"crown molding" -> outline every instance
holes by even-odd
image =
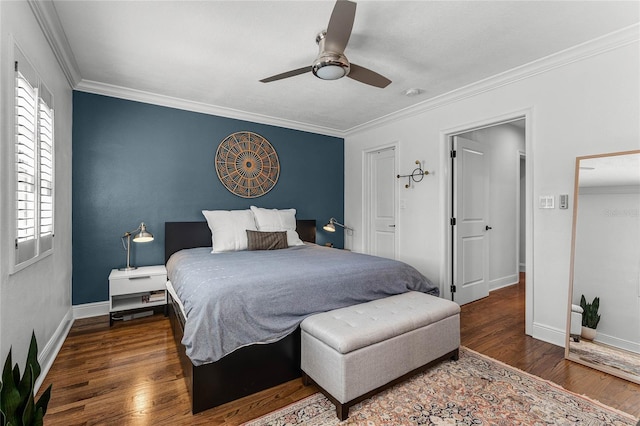
[[[515,68],[470,84],[446,93],[429,99],[417,104],[351,128],[344,132],[344,137],[381,126],[397,120],[407,118],[431,110],[505,86],[588,58],[638,42],[640,38],[640,24],[635,24],[616,31]]]
[[[76,86],[81,79],[79,68],[55,8],[53,2],[49,1],[28,0],[29,5],[64,74],[69,84],[72,88]]]
[[[330,136],[343,137],[345,132],[335,129],[259,114],[178,98],[153,93],[89,80],[81,80],[75,89],[79,91],[125,99],[145,103],[229,118],[291,129]]]

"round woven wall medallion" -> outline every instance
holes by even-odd
[[[255,133],[249,132],[236,132],[225,138],[218,147],[215,158],[216,172],[222,184],[233,194],[246,198],[254,198],[264,195],[274,187],[278,179],[280,168],[278,156],[272,145],[263,137]]]

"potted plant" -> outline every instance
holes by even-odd
[[[581,296],[580,305],[583,309],[582,320],[582,329],[581,334],[584,339],[591,340],[595,338],[596,333],[596,329],[600,320],[600,314],[598,314],[599,304],[599,297],[595,297],[592,303],[587,303],[584,295]]]
[[[46,412],[51,393],[51,384],[36,402],[34,398],[34,388],[35,382],[41,371],[37,358],[37,341],[33,332],[26,362],[24,374],[21,378],[18,364],[11,368],[12,355],[10,350],[5,363],[0,384],[0,426],[30,426],[43,425],[43,418]]]

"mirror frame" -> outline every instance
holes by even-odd
[[[614,368],[603,365],[591,363],[582,359],[578,356],[572,355],[569,350],[570,344],[571,310],[573,295],[574,274],[575,254],[576,230],[578,207],[580,162],[583,160],[633,154],[640,154],[640,150],[633,150],[576,157],[574,180],[574,193],[573,206],[572,229],[571,245],[570,272],[567,311],[567,317],[565,339],[565,358],[572,361],[621,378],[640,384],[640,376],[625,373]]]

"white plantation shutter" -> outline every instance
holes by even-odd
[[[39,80],[35,71],[16,47],[15,78],[15,248],[16,252],[15,265],[20,265],[45,253],[53,248],[54,202],[54,127],[52,101],[52,96]]]
[[[21,72],[17,70],[16,75],[16,166],[16,246],[17,256],[16,263],[20,263],[31,258],[36,255],[36,176],[37,171],[36,156],[36,134],[37,130],[36,117],[37,91]]]
[[[40,244],[39,251],[43,252],[52,248],[53,238],[53,188],[54,190],[53,173],[53,111],[44,100],[45,90],[41,90],[41,97],[39,101],[38,131],[39,137],[39,169],[40,180],[39,220]]]

